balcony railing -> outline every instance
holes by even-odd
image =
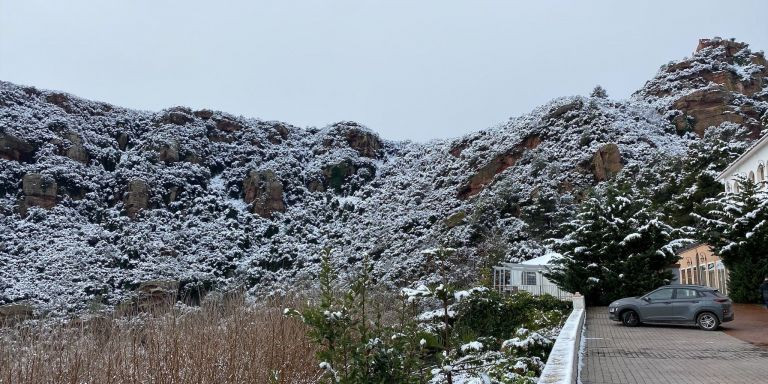
[[[496,290],[502,293],[515,293],[525,291],[530,293],[535,296],[547,294],[551,295],[560,299],[571,299],[574,295],[572,293],[561,290],[558,286],[554,285],[496,285]]]

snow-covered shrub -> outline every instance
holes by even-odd
[[[329,382],[346,384],[361,383],[422,383],[420,379],[423,375],[420,358],[426,343],[421,334],[416,328],[412,313],[408,312],[410,305],[404,300],[399,310],[398,321],[392,324],[384,324],[381,320],[381,309],[374,308],[369,291],[373,286],[367,261],[363,263],[363,270],[343,293],[337,293],[337,277],[330,263],[330,249],[322,257],[320,276],[320,296],[318,301],[303,309],[287,309],[283,312],[289,316],[300,318],[309,328],[309,336],[319,347],[317,354],[320,368],[325,371],[325,379]]]
[[[477,291],[456,305],[456,318],[455,327],[457,332],[467,338],[490,337],[500,340],[508,339],[515,335],[516,330],[523,328],[528,329],[536,329],[557,327],[564,316],[568,314],[570,309],[570,303],[562,301],[550,295],[534,296],[527,292],[522,292],[512,295],[504,295],[492,290]]]
[[[429,286],[425,285],[402,289],[399,295],[401,303],[394,311],[391,296],[387,308],[375,307],[370,299],[370,292],[373,286],[365,269],[341,294],[335,290],[336,280],[327,254],[322,257],[320,280],[320,298],[304,309],[286,309],[285,314],[299,318],[310,327],[309,335],[319,345],[318,360],[328,382],[359,383],[384,382],[413,383],[471,382],[486,378],[492,383],[534,383],[541,371],[552,343],[567,312],[569,305],[550,296],[534,297],[528,294],[502,296],[482,286],[461,290],[453,288],[446,279]],[[448,247],[425,250],[439,268],[456,251]]]

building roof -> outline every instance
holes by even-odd
[[[768,144],[768,133],[758,140],[751,146],[740,156],[718,175],[717,179],[720,180],[724,178],[726,174],[730,173],[735,168],[742,164],[747,157],[753,152],[767,144]]]
[[[700,242],[696,242],[698,243],[693,243],[687,246],[676,251],[675,255],[681,255],[681,254],[690,250],[698,248],[704,246],[711,248],[708,244]]]
[[[529,260],[521,262],[520,264],[527,265],[550,265],[554,259],[558,259],[562,256],[558,253],[550,252],[542,256]]]

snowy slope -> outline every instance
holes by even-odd
[[[225,289],[246,285],[253,293],[313,284],[322,248],[334,248],[334,262],[343,270],[356,271],[365,253],[373,263],[375,276],[386,285],[400,286],[415,280],[428,280],[432,261],[418,251],[440,245],[459,248],[455,276],[468,279],[479,260],[493,250],[501,250],[507,260],[544,255],[540,240],[558,235],[558,224],[567,219],[590,189],[629,165],[645,166],[658,157],[681,157],[698,136],[676,129],[667,110],[653,97],[641,94],[623,102],[601,98],[569,97],[556,99],[523,116],[460,138],[422,143],[385,141],[358,123],[342,122],[320,129],[178,107],[158,112],[134,111],[54,92],[2,82],[0,86],[0,304],[28,300],[43,310],[79,311],[96,299],[111,305],[118,303],[142,282],[157,279],[179,280],[183,288]],[[42,188],[24,175],[41,175]]]

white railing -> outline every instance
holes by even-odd
[[[586,312],[585,306],[584,297],[578,294],[572,296],[573,302],[573,310],[564,324],[557,338],[548,358],[547,362],[538,382],[540,384],[576,384],[578,380],[579,351]]]
[[[548,294],[563,300],[570,299],[574,296],[572,293],[565,291],[554,285],[497,285],[497,291],[504,293],[514,293],[524,291],[531,293],[532,295],[539,296],[544,294]]]

